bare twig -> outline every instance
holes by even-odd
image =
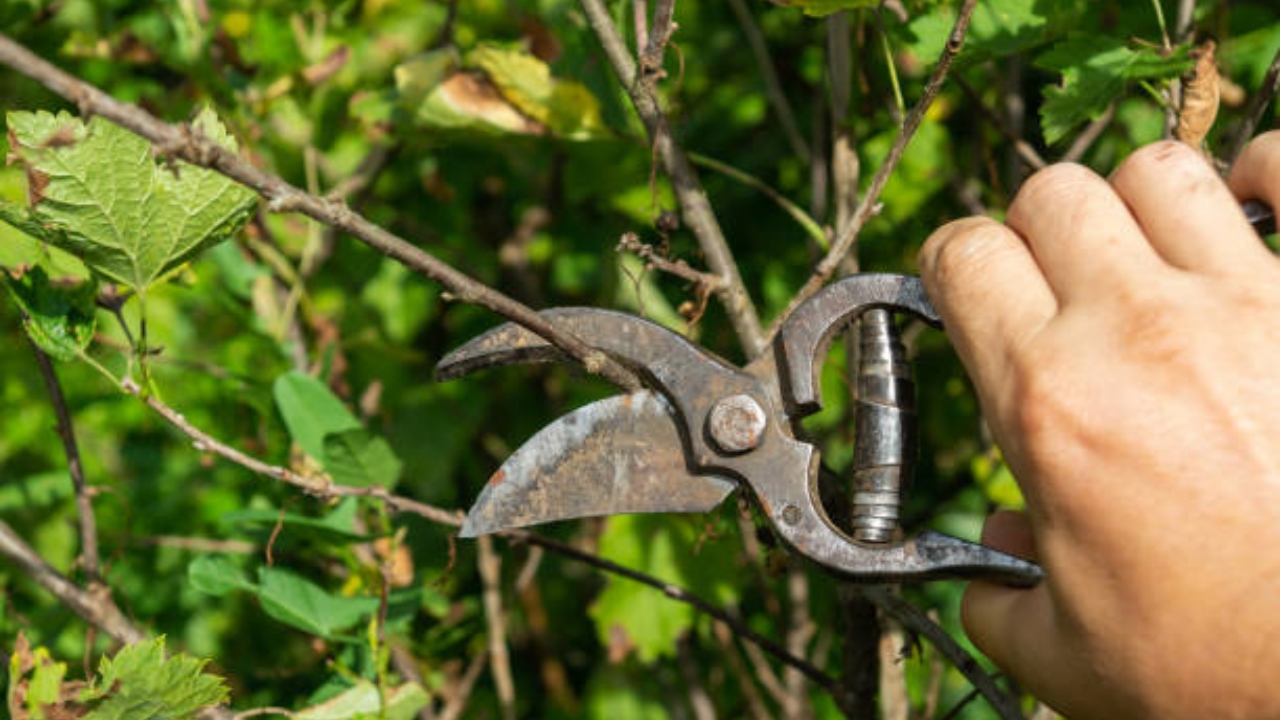
[[[686,636],[677,643],[677,660],[689,694],[689,703],[693,710],[694,720],[716,720],[717,716],[715,706],[702,682],[697,664],[694,657],[690,637]]]
[[[1106,109],[1103,114],[1089,123],[1075,139],[1059,161],[1065,162],[1078,162],[1102,134],[1114,118],[1116,109],[1116,104],[1112,103]]]
[[[721,623],[715,623],[713,628],[716,639],[729,666],[731,671],[737,679],[752,720],[770,720],[771,716],[757,687],[752,675],[748,670],[733,641],[733,635],[728,626]]]
[[[630,390],[640,386],[632,372],[571,334],[558,330],[528,307],[465,274],[404,239],[376,225],[349,209],[345,203],[314,196],[253,165],[209,138],[189,124],[172,125],[158,119],[135,105],[122,102],[51,65],[5,35],[0,33],[0,62],[39,82],[52,91],[78,105],[83,114],[98,114],[151,141],[157,153],[216,171],[252,189],[268,200],[271,211],[295,211],[350,235],[383,254],[402,262],[405,266],[444,285],[458,300],[479,304],[528,328],[578,361],[588,370]]]
[[[633,253],[645,262],[646,266],[675,276],[694,284],[713,290],[718,289],[723,283],[722,278],[716,275],[697,270],[691,267],[682,259],[672,260],[664,256],[652,246],[641,241],[635,233],[626,232],[619,239],[616,250]]]
[[[101,582],[97,531],[90,490],[87,484],[73,425],[63,391],[50,357],[27,334],[27,339],[33,351],[55,413],[57,433],[61,441],[75,493],[81,549],[81,561],[92,591]]]
[[[688,157],[694,164],[719,173],[733,180],[762,193],[776,204],[800,225],[819,247],[826,248],[829,244],[829,239],[823,229],[813,217],[780,192],[758,178],[736,167],[699,153],[689,152]]]
[[[734,328],[748,355],[753,357],[762,352],[766,344],[755,308],[746,290],[708,198],[688,158],[672,137],[665,115],[656,97],[656,70],[646,76],[638,69],[602,0],[581,0],[582,7],[616,74],[626,89],[638,115],[645,127],[656,155],[661,161],[683,210],[683,221],[697,239],[711,270],[725,282],[717,293]],[[652,38],[670,37],[670,30],[653,27],[649,35],[651,41],[646,51],[655,51]],[[661,12],[655,12],[655,22],[661,18]]]
[[[673,20],[675,0],[656,0],[653,21],[645,44],[639,53],[641,60],[641,71],[648,75],[656,75],[662,72],[663,59],[665,51],[675,27]]]
[[[953,79],[969,99],[973,106],[977,108],[981,116],[1001,133],[1014,149],[1018,157],[1032,170],[1037,170],[1045,167],[1047,163],[1037,150],[1015,132],[1000,116],[985,105],[977,93],[961,76],[957,75]]]
[[[1244,113],[1244,119],[1235,132],[1227,153],[1222,159],[1227,166],[1231,165],[1253,135],[1264,114],[1280,90],[1280,49],[1277,49],[1261,85],[1253,95]]]
[[[942,627],[935,623],[922,611],[890,590],[888,586],[865,586],[861,591],[883,611],[901,623],[903,627],[924,637],[964,675],[974,687],[990,704],[1002,720],[1025,720],[1015,699],[999,687],[993,677],[985,672],[974,657],[958,644]]]
[[[456,688],[449,698],[438,716],[438,720],[459,720],[465,711],[475,685],[486,663],[487,655],[482,653],[473,657]]]
[[[46,562],[6,523],[0,520],[0,555],[9,558],[21,571],[54,596],[87,622],[121,643],[135,643],[146,639],[146,633],[126,617],[111,597],[106,587],[99,584],[96,590],[86,590],[74,584]]]
[[[251,554],[257,551],[257,544],[239,540],[224,540],[211,538],[158,535],[132,539],[133,544],[144,546],[168,547],[205,553]]]
[[[281,707],[266,706],[266,707],[255,708],[237,712],[232,716],[234,720],[245,720],[251,718],[269,715],[276,715],[291,718],[295,717],[295,713],[288,709]]]
[[[895,622],[888,620],[883,623],[878,645],[880,720],[909,720],[910,706],[906,677],[905,664],[902,654],[906,639],[901,626]]]
[[[766,337],[771,339],[781,324],[798,305],[819,290],[839,267],[841,260],[854,245],[861,229],[878,210],[879,197],[901,159],[907,145],[920,125],[942,86],[953,62],[960,50],[977,0],[963,0],[954,25],[937,63],[926,83],[921,97],[906,117],[885,159],[875,173],[865,194],[861,199],[845,232],[839,234],[826,256],[819,262],[810,278],[791,300],[785,310],[776,318]]]
[[[783,88],[763,34],[744,0],[730,0],[729,4],[741,27],[760,71],[765,85],[766,95],[782,128],[783,132],[795,155],[807,164],[811,159],[811,152],[799,129],[794,113]]]
[[[514,720],[516,715],[515,689],[507,646],[505,616],[500,585],[501,573],[501,558],[494,552],[491,539],[487,536],[480,536],[477,543],[477,563],[483,586],[482,596],[488,628],[488,642],[489,664],[493,674],[496,689],[504,720]]]
[[[789,609],[786,630],[786,645],[788,652],[798,657],[804,657],[809,642],[815,630],[809,611],[809,587],[808,578],[803,568],[794,565],[788,568],[787,586]],[[805,684],[805,677],[795,665],[789,665],[783,671],[783,680],[786,701],[783,705],[783,716],[797,720],[812,717],[812,707]]]

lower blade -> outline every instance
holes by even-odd
[[[632,513],[712,511],[737,485],[731,479],[689,473],[679,432],[671,407],[660,395],[644,390],[592,403],[559,418],[520,447],[491,478],[467,516],[459,536],[471,537],[559,520]]]

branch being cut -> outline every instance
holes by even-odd
[[[160,154],[212,169],[250,188],[268,200],[270,211],[294,211],[348,234],[381,253],[397,260],[408,268],[445,286],[458,300],[478,304],[521,324],[580,362],[588,372],[598,374],[629,390],[640,387],[633,372],[571,334],[558,330],[529,307],[472,278],[402,238],[365,219],[342,202],[312,195],[253,165],[187,124],[173,125],[160,120],[138,106],[122,102],[45,61],[0,32],[0,61],[77,105],[84,115],[98,114],[149,140]]]
[[[947,658],[988,702],[1002,720],[1025,720],[1016,700],[998,686],[994,678],[985,671],[972,656],[921,610],[892,592],[887,586],[864,586],[861,592],[882,610],[897,620],[907,629],[927,638],[941,654]]]
[[[926,82],[922,96],[906,116],[898,134],[853,214],[848,227],[839,235],[829,251],[816,267],[811,276],[774,321],[766,336],[770,340],[784,321],[798,305],[818,291],[839,267],[842,260],[853,247],[861,230],[869,219],[878,212],[880,196],[901,159],[907,145],[922,122],[927,111],[937,96],[955,58],[961,49],[977,0],[963,0],[951,32],[931,75]]]
[[[711,270],[724,281],[717,293],[739,339],[750,358],[759,355],[766,345],[756,310],[744,286],[733,257],[705,192],[686,154],[674,141],[665,115],[657,99],[655,85],[660,68],[651,65],[652,57],[661,58],[661,49],[654,46],[652,39],[670,38],[670,11],[664,14],[662,6],[655,15],[655,23],[667,18],[667,28],[652,27],[639,70],[602,0],[581,0],[581,5],[617,76],[627,92],[652,144],[654,153],[661,161],[683,210],[683,221],[697,239]]]

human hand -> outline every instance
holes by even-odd
[[[1234,166],[1228,186],[1193,148],[1166,141],[1137,150],[1108,180],[1074,164],[1051,166],[1029,179],[1010,207],[1005,223],[975,217],[946,225],[920,251],[921,276],[973,381],[989,423],[1026,498],[1026,513],[999,513],[988,519],[983,542],[1039,561],[1048,573],[1043,584],[1025,591],[974,581],[964,597],[964,625],[977,646],[1033,693],[1071,718],[1280,718],[1280,421],[1280,261],[1257,239],[1236,199],[1261,199],[1280,209],[1280,131],[1257,137]]]

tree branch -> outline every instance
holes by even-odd
[[[724,283],[716,293],[748,355],[754,358],[764,350],[766,343],[755,308],[744,286],[737,267],[704,189],[684,152],[674,141],[665,115],[657,99],[655,84],[660,71],[638,72],[637,66],[601,0],[581,0],[581,4],[590,24],[619,80],[625,88],[653,146],[654,154],[661,160],[682,208],[684,223],[696,237],[711,269]],[[670,36],[669,17],[666,30],[655,25],[664,17],[659,6],[649,37],[651,41],[644,54],[662,56],[651,40]],[[642,70],[655,67],[646,59]]]
[[[1244,114],[1245,118],[1235,133],[1228,152],[1222,159],[1229,167],[1251,138],[1266,111],[1280,90],[1280,49],[1278,49],[1265,75],[1261,85],[1250,100]]]
[[[634,374],[608,356],[569,333],[560,331],[530,308],[467,275],[406,240],[374,224],[351,210],[345,203],[314,196],[255,166],[207,137],[189,124],[172,125],[160,120],[135,105],[118,101],[98,88],[74,77],[45,61],[0,32],[0,61],[77,105],[83,115],[98,114],[151,141],[157,153],[212,169],[250,188],[268,200],[270,211],[294,211],[348,234],[381,253],[395,259],[412,270],[447,287],[458,300],[481,305],[528,328],[580,362],[588,372],[598,374],[629,390],[640,387]]]
[[[117,641],[126,644],[139,642],[147,638],[146,633],[129,619],[114,602],[105,586],[99,584],[95,590],[86,590],[73,583],[46,562],[4,521],[0,519],[0,554],[14,562],[20,570],[91,625],[99,629]]]
[[[516,715],[515,696],[515,687],[511,672],[510,658],[507,647],[505,615],[503,607],[500,585],[501,573],[501,560],[493,549],[491,538],[484,536],[477,538],[477,567],[483,583],[482,596],[488,631],[488,644],[489,664],[493,674],[494,682],[504,720],[515,720]]]
[[[793,153],[807,165],[811,160],[811,151],[799,130],[795,115],[784,91],[764,37],[749,8],[744,0],[730,0],[729,4],[739,23],[758,66],[765,85],[766,94]]]
[[[774,321],[767,334],[768,339],[772,338],[784,320],[805,300],[819,290],[839,267],[842,259],[854,245],[863,226],[878,210],[879,197],[902,157],[906,147],[923,120],[927,111],[937,96],[955,58],[961,49],[977,0],[964,0],[958,12],[955,23],[938,61],[926,83],[922,96],[908,114],[885,159],[875,173],[846,230],[840,234],[825,257],[819,262],[810,278],[791,300],[786,308]]]
[[[974,657],[963,648],[921,610],[891,591],[888,586],[869,585],[861,588],[864,595],[881,609],[901,623],[903,627],[927,638],[969,681],[974,687],[990,704],[1002,720],[1025,720],[1016,700],[998,686],[994,678],[985,672]]]
[[[78,527],[81,544],[81,563],[88,579],[91,590],[96,590],[101,581],[100,572],[100,562],[96,522],[89,489],[86,481],[73,425],[63,391],[50,357],[24,332],[33,351],[55,413],[57,433],[62,443],[69,473],[73,484],[76,500]],[[23,310],[24,320],[29,320]]]

